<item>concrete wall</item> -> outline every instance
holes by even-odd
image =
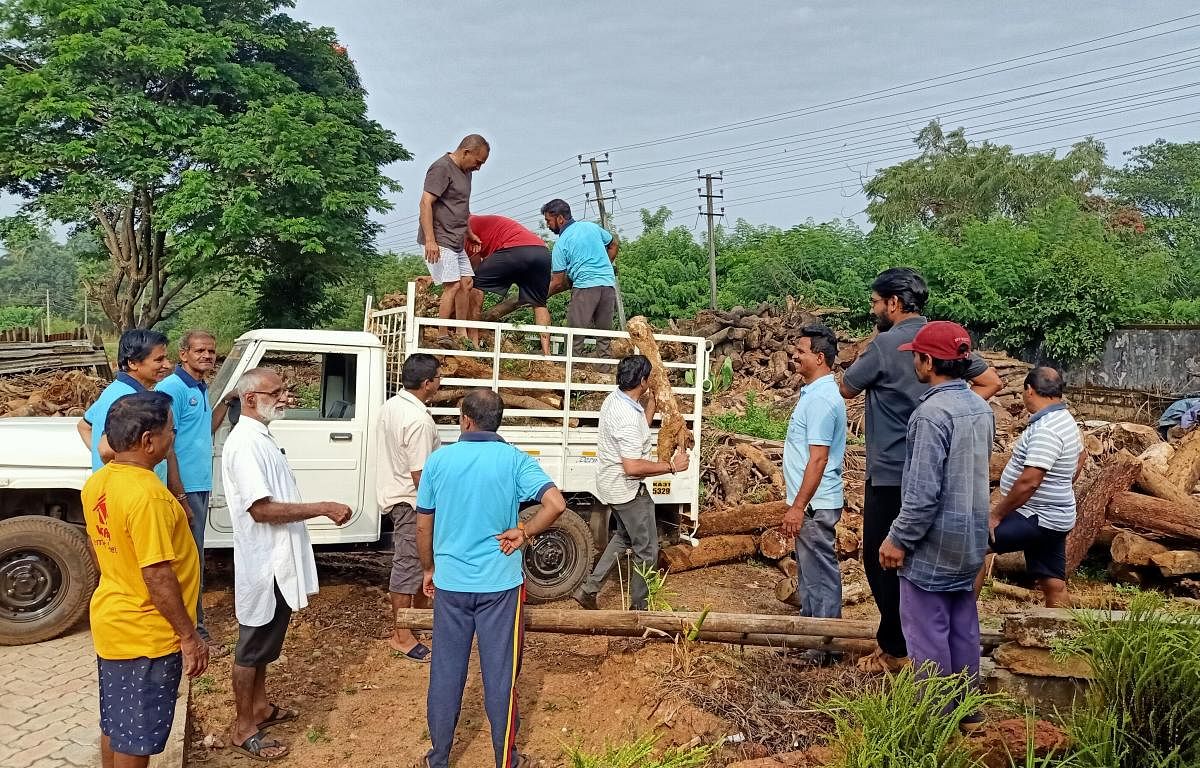
[[[1134,326],[1115,330],[1110,336],[1099,361],[1067,370],[1068,382],[1073,389],[1135,390],[1145,393],[1164,396],[1176,396],[1200,391],[1200,326]]]

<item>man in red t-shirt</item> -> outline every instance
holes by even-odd
[[[518,287],[519,306],[532,306],[536,324],[546,326],[552,323],[547,305],[551,273],[551,254],[540,237],[513,219],[497,215],[470,215],[468,228],[479,238],[479,244],[468,251],[475,271],[474,287],[504,297],[515,283]],[[541,334],[542,354],[550,355],[548,334]]]

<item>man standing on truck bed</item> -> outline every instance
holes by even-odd
[[[114,455],[103,431],[108,410],[117,399],[126,395],[151,390],[171,372],[171,364],[167,353],[168,338],[160,332],[144,329],[132,329],[123,333],[118,344],[118,372],[114,381],[107,386],[76,425],[81,438],[92,454],[92,471],[97,472]],[[169,449],[164,460],[154,467],[154,472],[182,504],[186,502],[174,450]]]
[[[419,207],[418,244],[422,245],[429,274],[444,288],[439,305],[439,317],[444,319],[455,318],[461,320],[477,319],[473,297],[473,271],[466,249],[468,245],[478,245],[479,241],[469,227],[472,174],[483,166],[491,152],[488,142],[476,133],[465,137],[454,152],[445,154],[428,168]],[[466,329],[465,337],[477,344],[479,339],[478,329]],[[450,342],[448,329],[443,328],[442,345]],[[464,336],[463,329],[459,329],[459,335]]]
[[[470,253],[475,270],[474,285],[477,289],[504,297],[515,283],[518,288],[519,306],[532,306],[536,325],[551,325],[551,318],[547,305],[551,276],[551,254],[541,237],[511,218],[497,215],[470,215],[470,231],[479,238],[479,245]],[[550,355],[549,334],[540,334],[543,355]]]
[[[879,549],[900,510],[900,490],[906,451],[905,441],[910,417],[929,386],[917,379],[911,354],[898,348],[910,342],[929,321],[921,315],[929,294],[927,284],[917,272],[908,268],[892,268],[880,273],[871,286],[871,311],[879,333],[844,374],[840,389],[843,396],[849,400],[866,391],[866,429],[867,475],[863,514],[863,560],[868,582],[880,614],[876,651],[858,662],[863,669],[875,671],[897,670],[908,654],[901,622],[899,580],[894,570],[885,570],[878,564]],[[986,400],[1004,386],[997,373],[976,355],[972,355],[965,376],[973,390]]]
[[[284,454],[268,431],[268,425],[284,413],[286,393],[283,381],[274,369],[257,368],[244,372],[236,384],[241,404],[241,417],[224,443],[222,454],[223,487],[233,527],[235,612],[240,628],[231,676],[235,700],[235,719],[228,732],[233,750],[260,760],[275,760],[287,754],[289,749],[279,740],[265,738],[264,729],[296,718],[299,713],[268,702],[265,683],[266,666],[279,658],[292,612],[307,607],[308,597],[318,591],[314,554],[304,521],[326,516],[338,526],[348,522],[353,511],[346,505],[334,502],[302,503],[296,481]]]
[[[643,482],[645,478],[670,474],[688,468],[689,455],[681,445],[668,462],[648,460],[652,443],[650,427],[655,414],[655,399],[649,389],[649,378],[652,368],[649,359],[641,355],[630,355],[618,362],[616,379],[618,387],[605,400],[600,410],[597,444],[598,467],[596,481],[597,496],[602,503],[611,505],[616,521],[616,530],[589,577],[573,597],[583,607],[590,610],[598,609],[597,597],[604,580],[625,551],[632,549],[634,561],[633,572],[629,576],[630,592],[629,603],[631,610],[647,610],[648,590],[644,577],[637,572],[655,568],[658,560],[658,536],[654,504]]]
[[[199,594],[199,563],[184,510],[152,472],[170,450],[174,438],[170,397],[161,393],[141,392],[123,396],[112,403],[100,428],[105,431],[113,457],[87,480],[81,494],[87,532],[100,572],[100,581],[91,599],[90,625],[97,656],[102,758],[103,766],[147,766],[151,755],[163,752],[170,734],[182,673],[194,678],[205,671],[209,658],[208,647],[197,631],[195,611]]]
[[[199,554],[201,586],[196,611],[198,632],[210,647],[211,656],[218,658],[228,654],[228,647],[213,641],[205,625],[202,600],[204,583],[204,538],[212,486],[213,434],[220,424],[227,409],[223,401],[215,411],[209,404],[206,379],[216,367],[216,340],[211,332],[200,330],[188,330],[180,337],[179,362],[174,372],[159,383],[155,390],[170,395],[176,434],[174,448],[186,503],[191,513],[191,530]]]
[[[379,430],[379,463],[377,479],[377,498],[380,509],[391,518],[393,526],[393,558],[388,587],[394,624],[397,610],[414,607],[414,598],[423,588],[423,573],[417,549],[417,522],[415,509],[417,490],[427,460],[440,445],[437,427],[426,405],[438,390],[440,383],[439,362],[432,355],[417,353],[404,360],[401,375],[403,390],[385,402],[380,415]],[[418,640],[411,630],[394,627],[389,643],[392,650],[418,663],[429,663],[430,649]]]
[[[571,327],[611,331],[616,305],[616,276],[614,266],[619,247],[617,237],[593,222],[573,220],[569,203],[561,199],[554,199],[542,206],[541,210],[547,227],[558,236],[552,254],[552,275],[549,294],[559,293],[569,282],[571,291],[566,324]],[[602,358],[609,355],[610,338],[597,336],[597,352]],[[574,353],[582,354],[584,337],[580,335],[575,338]]]
[[[515,749],[519,722],[516,686],[523,646],[524,575],[522,549],[530,539],[549,528],[567,507],[561,493],[532,456],[504,441],[496,432],[504,415],[500,395],[486,388],[471,391],[460,403],[461,434],[458,442],[434,452],[425,465],[418,492],[418,548],[424,570],[424,593],[435,596],[433,630],[438,645],[432,659],[427,702],[428,729],[432,745],[422,764],[428,768],[448,768],[471,653],[472,639],[476,638],[484,691],[484,704],[489,720],[497,768],[527,768],[531,761]],[[539,501],[542,507],[525,523],[519,522],[519,504],[526,501]]]

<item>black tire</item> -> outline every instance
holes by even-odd
[[[530,603],[543,603],[568,597],[580,586],[590,573],[594,560],[593,540],[588,526],[578,514],[568,508],[550,528],[538,535],[533,543],[524,551],[524,565],[526,596]],[[541,509],[540,504],[523,510],[519,518],[525,522]]]
[[[83,528],[51,518],[36,516],[22,516],[0,522],[0,645],[18,645],[39,642],[62,634],[76,624],[88,611],[90,598],[98,580],[98,573]]]

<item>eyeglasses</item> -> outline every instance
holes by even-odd
[[[284,393],[284,389],[280,388],[275,390],[269,391],[251,391],[244,394],[258,394],[276,398],[280,397]]]

